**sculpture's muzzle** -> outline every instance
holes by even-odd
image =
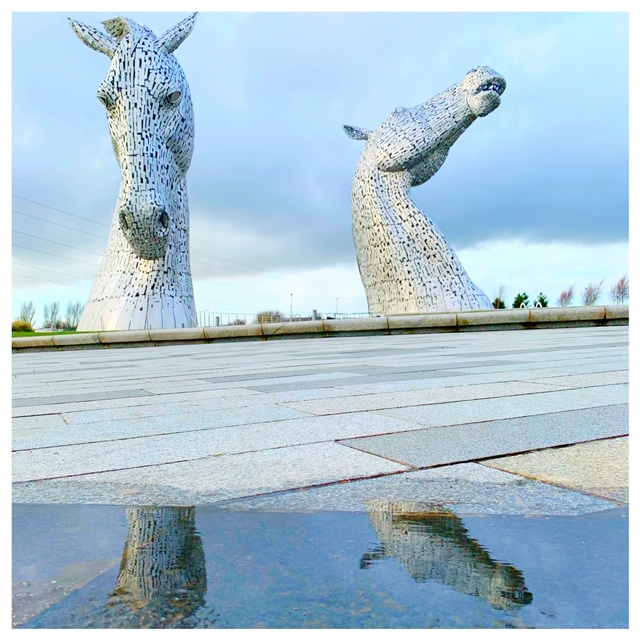
[[[155,203],[138,203],[130,201],[119,209],[119,220],[120,228],[134,252],[141,258],[152,260],[162,258],[166,252],[171,223],[171,219],[164,204]]]

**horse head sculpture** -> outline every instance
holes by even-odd
[[[98,88],[97,97],[105,107],[114,152],[121,171],[121,184],[106,251],[79,325],[80,330],[172,328],[192,327],[196,325],[195,308],[189,256],[189,217],[186,176],[192,158],[194,134],[193,110],[189,88],[183,71],[173,53],[191,32],[196,20],[195,12],[157,38],[150,29],[127,18],[117,17],[103,22],[105,33],[70,18],[71,27],[85,45],[108,56],[111,61],[106,76]]]
[[[106,109],[113,148],[121,170],[122,178],[117,210],[120,228],[135,253],[145,259],[157,259],[165,254],[170,236],[171,225],[176,224],[180,206],[180,190],[190,164],[193,148],[193,111],[189,89],[184,73],[172,53],[191,32],[196,18],[194,13],[158,38],[146,27],[125,18],[119,17],[103,22],[107,34],[71,19],[72,29],[85,44],[111,58],[111,65],[97,92],[98,98]]]
[[[498,107],[506,85],[504,78],[490,67],[482,66],[473,69],[458,83],[423,103],[411,108],[397,108],[377,129],[371,130],[345,125],[344,130],[351,139],[367,140],[356,169],[352,189],[353,231],[358,265],[367,297],[370,314],[416,313],[488,309],[492,306],[486,295],[471,281],[452,248],[438,229],[410,199],[410,188],[425,183],[441,168],[452,146],[477,118],[486,116]]]

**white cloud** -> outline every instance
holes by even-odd
[[[519,292],[526,292],[531,299],[541,292],[548,296],[551,306],[555,303],[561,291],[573,285],[575,294],[574,304],[578,304],[580,293],[590,282],[597,283],[604,279],[603,293],[598,303],[609,303],[608,290],[622,275],[629,273],[629,246],[627,242],[586,245],[562,242],[548,243],[530,243],[520,240],[499,240],[471,246],[458,252],[460,260],[474,282],[493,300],[501,284],[506,286],[505,296],[508,306]]]

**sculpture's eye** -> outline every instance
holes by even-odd
[[[167,101],[172,105],[176,105],[180,101],[181,95],[180,91],[174,91],[167,96]]]

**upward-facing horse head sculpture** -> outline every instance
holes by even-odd
[[[197,325],[188,251],[189,227],[186,175],[192,158],[194,133],[193,110],[189,89],[184,73],[173,53],[191,32],[198,14],[194,13],[159,37],[146,27],[126,18],[119,17],[103,22],[106,32],[70,19],[73,30],[86,45],[108,56],[112,60],[106,76],[96,94],[106,109],[113,148],[121,171],[121,185],[106,252],[79,325],[78,330],[135,329],[188,327]]]
[[[441,168],[452,146],[477,118],[486,116],[498,107],[506,85],[504,78],[490,67],[475,67],[458,83],[424,103],[408,109],[399,107],[375,131],[349,126],[343,127],[350,139],[367,140],[355,173],[352,190],[353,232],[358,265],[368,300],[369,312],[377,314],[417,313],[486,309],[492,308],[489,299],[470,279],[451,246],[436,226],[410,199],[410,189],[427,181]]]

